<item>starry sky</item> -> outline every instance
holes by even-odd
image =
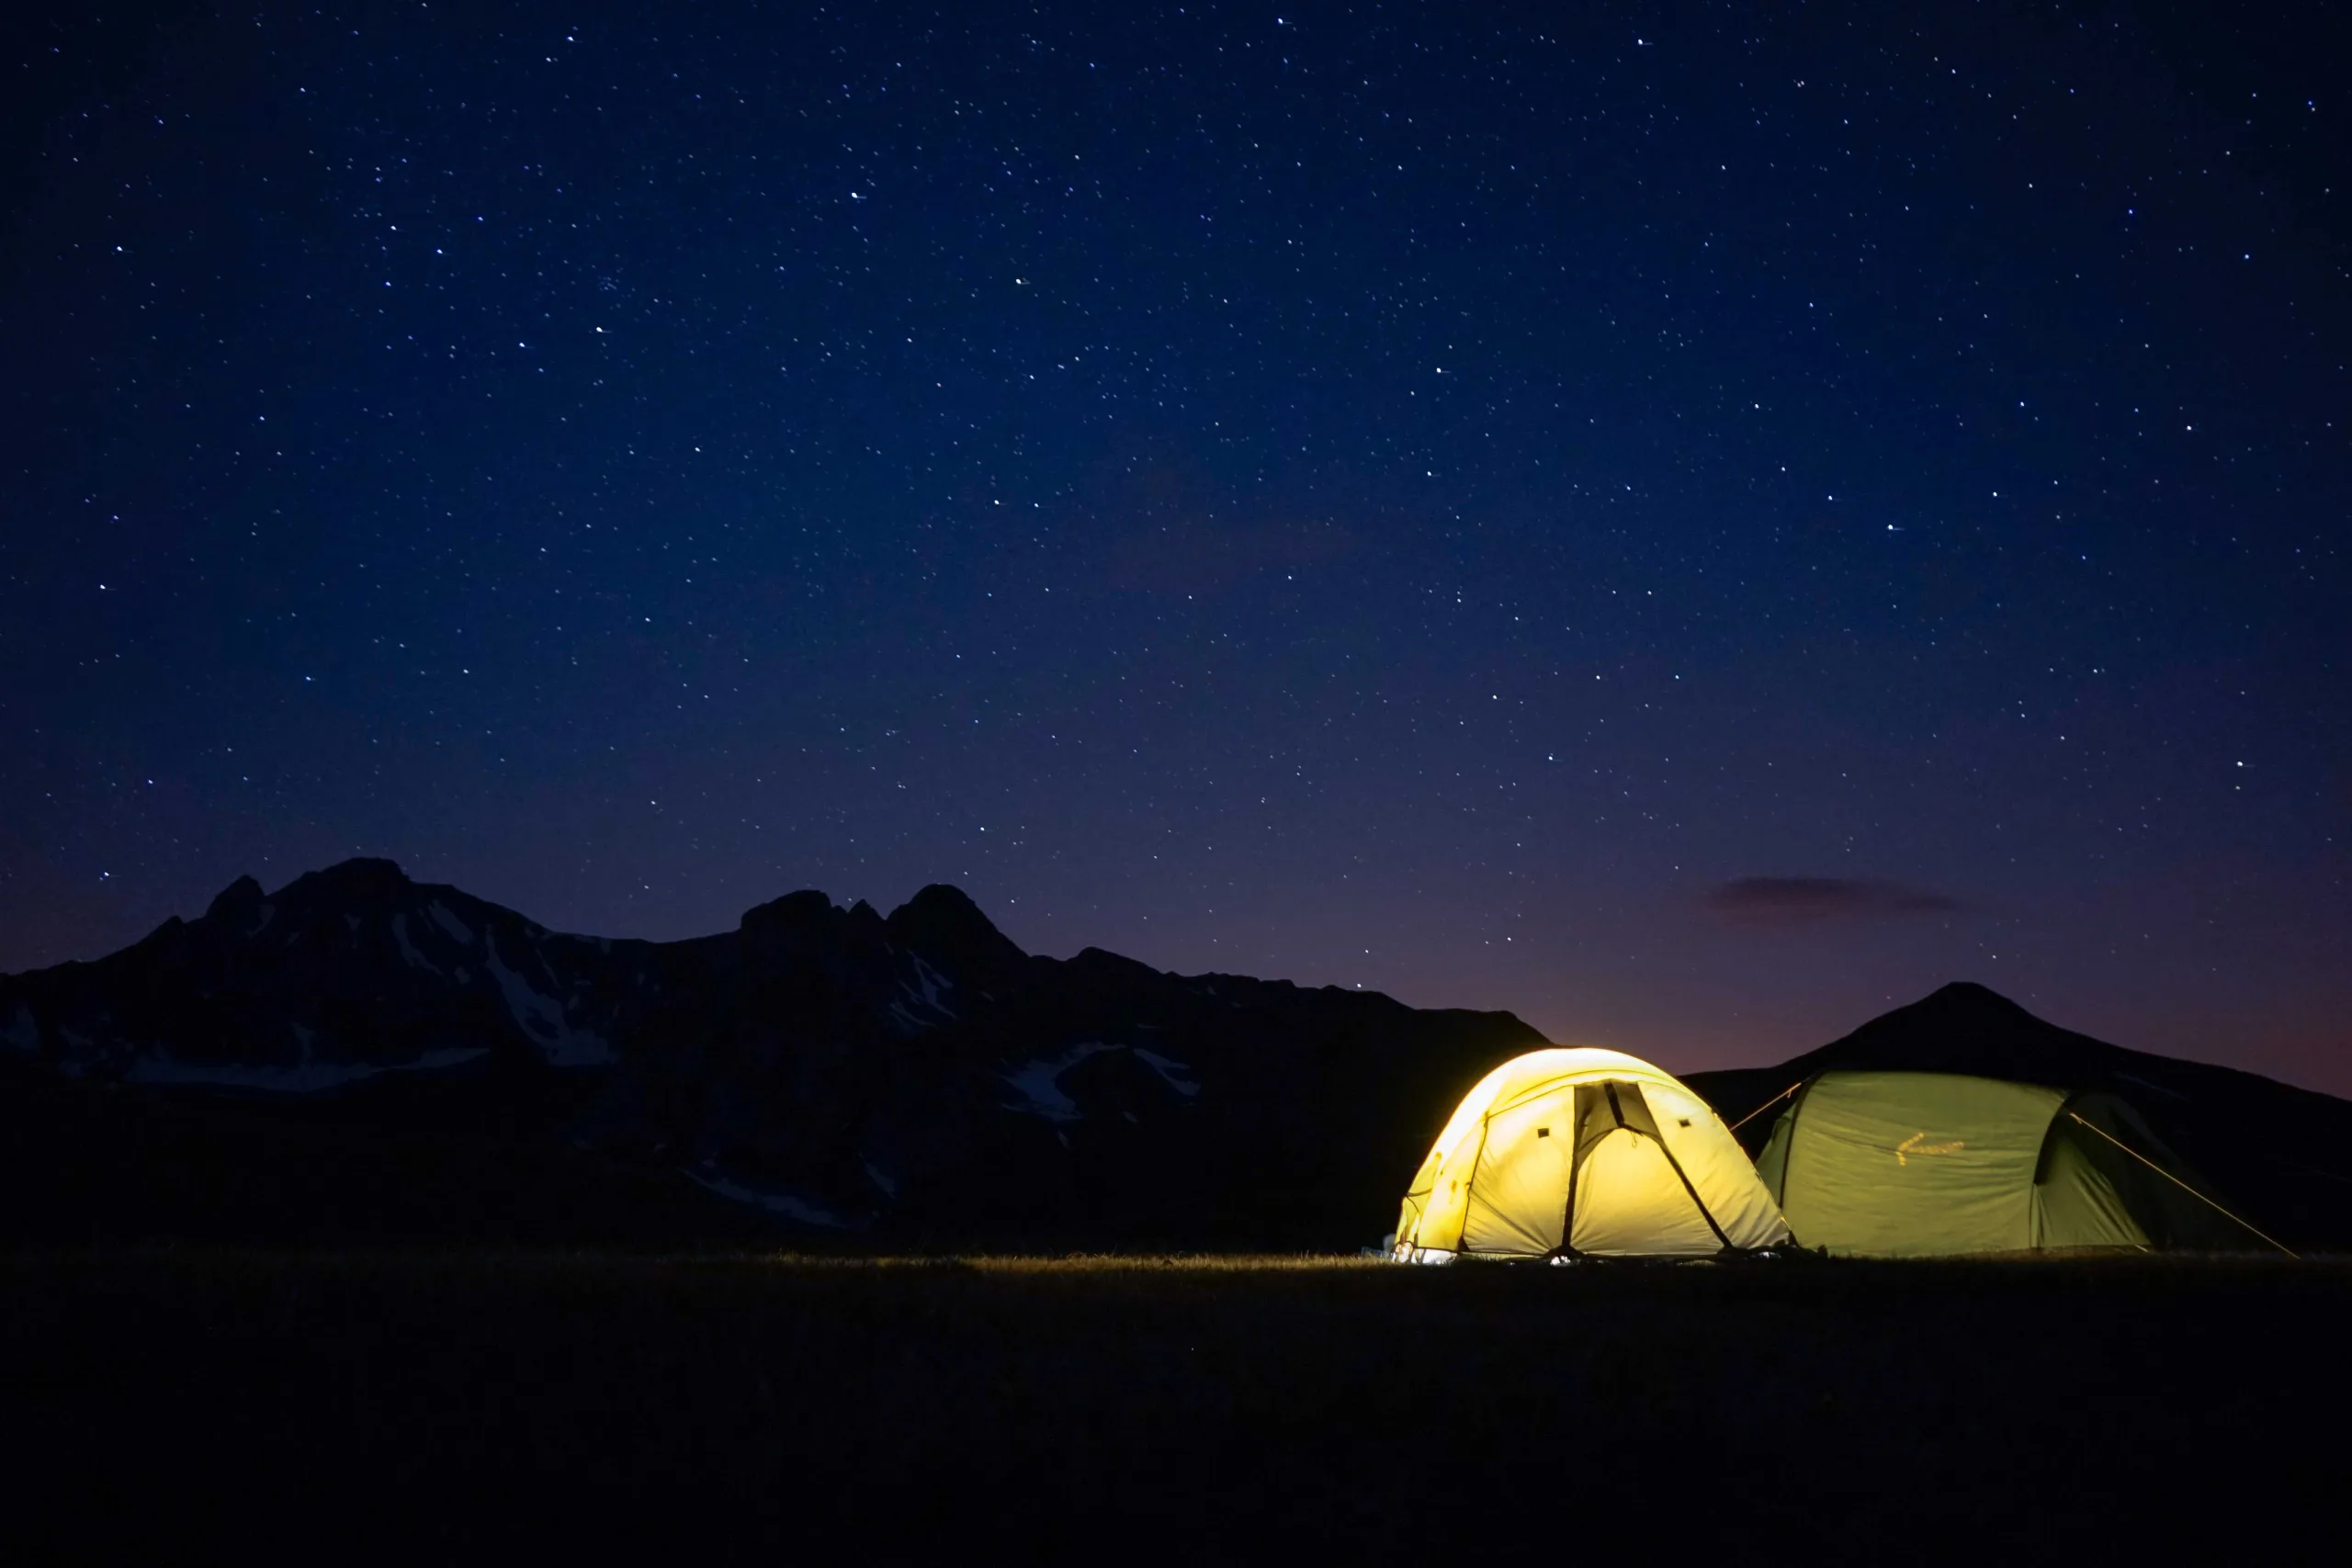
[[[806,886],[889,908],[931,880],[960,884],[1024,947],[1383,989],[1416,1004],[1511,1008],[1556,1039],[1613,1043],[1683,1070],[1777,1060],[1959,977],[2103,1037],[2352,1094],[2352,691],[2347,690],[2352,133],[2328,7],[1290,5],[253,4],[40,11],[12,37],[0,135],[0,970],[99,955],[252,871],[270,886],[353,853],[380,854],[564,929],[665,939],[732,927],[742,908]]]

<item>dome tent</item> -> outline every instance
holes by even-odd
[[[1580,1256],[1703,1257],[1787,1241],[1790,1230],[1745,1154],[1709,1105],[1671,1076],[1633,1056],[1598,1048],[1552,1048],[1521,1055],[1490,1072],[1463,1100],[1432,1146],[1404,1199],[1392,1256],[1405,1261],[1446,1261],[1463,1255],[1533,1258]]]
[[[2131,1249],[2243,1250],[2275,1244],[2220,1206],[2124,1100],[2114,1095],[1956,1074],[1843,1070],[1824,1072],[1803,1083],[1774,1124],[1757,1168],[1804,1246],[1855,1256],[1917,1257],[2056,1250]]]

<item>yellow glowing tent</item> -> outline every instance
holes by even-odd
[[[1837,1254],[1889,1257],[2094,1249],[2233,1250],[2276,1244],[2221,1206],[2131,1107],[2111,1094],[1938,1073],[1836,1070],[1811,1078],[1780,1114],[1757,1166],[1803,1245]]]
[[[1462,1102],[1430,1152],[1405,1197],[1393,1252],[1402,1261],[1442,1261],[1464,1254],[1521,1257],[1625,1256],[1700,1257],[1765,1247],[1789,1239],[1789,1227],[1747,1156],[1710,1107],[1672,1076],[1631,1055],[1598,1048],[1553,1048],[1520,1056],[1489,1073]]]

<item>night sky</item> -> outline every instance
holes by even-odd
[[[570,931],[667,938],[731,928],[744,907],[808,886],[888,908],[928,881],[957,882],[1023,947],[1384,989],[1415,1004],[1510,1008],[1556,1039],[1614,1043],[1681,1069],[1778,1060],[1955,977],[1979,979],[2069,1027],[2352,1094],[2352,549],[2346,537],[2352,257],[2344,45],[2325,7],[1826,7],[419,6],[381,2],[38,17],[7,44],[0,265],[0,970],[99,955],[252,871],[270,886],[351,854],[380,854]]]

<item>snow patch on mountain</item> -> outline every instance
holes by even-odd
[[[792,1194],[763,1192],[742,1185],[713,1171],[707,1174],[689,1168],[684,1173],[697,1184],[724,1198],[803,1223],[831,1229],[846,1230],[857,1227],[821,1206]]]
[[[1189,1066],[1140,1047],[1131,1047],[1133,1055],[1150,1067],[1170,1088],[1187,1099],[1196,1098],[1202,1089],[1199,1083],[1181,1076],[1193,1070]]]
[[[28,1054],[37,1053],[41,1043],[38,1021],[29,1006],[20,1003],[6,1033],[0,1033],[0,1039],[17,1051]]]
[[[406,913],[394,913],[391,921],[391,931],[404,961],[412,966],[435,973],[440,972],[424,955],[414,947],[409,936]]]
[[[946,1018],[953,1019],[958,1015],[947,1006],[943,998],[945,993],[953,989],[953,984],[927,963],[920,953],[910,953],[922,991],[922,998],[925,1006]]]
[[[610,1065],[618,1055],[601,1034],[571,1025],[560,1002],[540,992],[530,981],[506,964],[497,948],[494,932],[484,931],[488,964],[517,1024],[537,1043],[546,1061],[553,1066],[569,1067]]]
[[[1003,1081],[1022,1097],[1023,1103],[1004,1105],[1003,1109],[1036,1115],[1052,1122],[1071,1122],[1084,1119],[1082,1110],[1059,1088],[1059,1076],[1091,1056],[1126,1047],[1113,1043],[1091,1042],[1080,1043],[1054,1057],[1034,1059],[1001,1075]]]
[[[445,931],[460,943],[470,946],[474,939],[473,932],[465,923],[436,899],[428,905],[427,913]]]
[[[914,983],[902,979],[896,984],[897,994],[886,1010],[902,1037],[919,1033],[956,1020],[959,1014],[944,1000],[955,985],[917,953],[908,953],[916,972]]]
[[[1126,1051],[1148,1067],[1170,1089],[1188,1100],[1198,1096],[1202,1086],[1190,1077],[1191,1066],[1147,1049],[1115,1043],[1086,1042],[1073,1046],[1056,1056],[1035,1058],[1000,1074],[1001,1079],[1021,1096],[1019,1103],[1005,1103],[1002,1109],[1037,1116],[1057,1123],[1084,1120],[1084,1111],[1060,1086],[1060,1077],[1088,1058],[1109,1052]]]

